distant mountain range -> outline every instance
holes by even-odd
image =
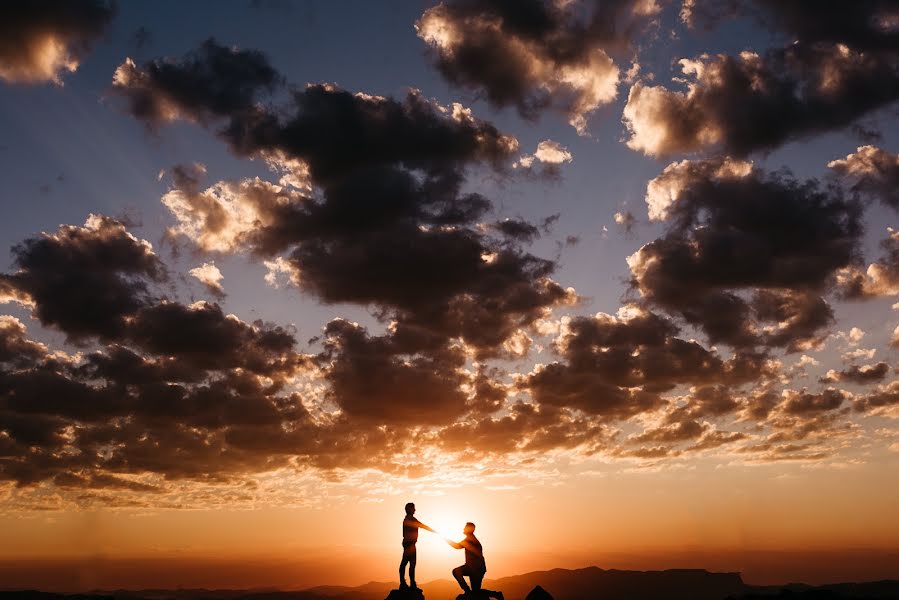
[[[745,584],[738,573],[715,573],[697,569],[683,569],[659,571],[636,571],[606,570],[594,567],[573,570],[561,569],[533,572],[484,582],[484,587],[502,591],[507,600],[522,600],[538,584],[551,594],[555,600],[840,600],[899,600],[899,581],[888,581],[811,586],[796,583],[785,586],[750,586]],[[69,595],[35,591],[0,591],[0,600],[354,600],[384,600],[395,584],[382,582],[372,582],[358,587],[320,586],[301,591],[180,589],[176,590],[118,590]],[[454,581],[438,580],[421,585],[426,600],[454,600],[460,590]]]

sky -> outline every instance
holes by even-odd
[[[396,577],[404,503],[415,501],[420,520],[456,537],[467,520],[476,522],[491,578],[553,567],[667,568],[688,566],[741,571],[751,583],[846,581],[899,576],[899,378],[899,222],[899,11],[890,1],[658,0],[458,0],[441,2],[44,2],[0,3],[0,153],[3,175],[0,245],[9,249],[0,279],[0,523],[0,585],[76,589],[172,585],[235,587],[355,584]],[[419,549],[419,581],[447,577],[462,555],[423,531]]]

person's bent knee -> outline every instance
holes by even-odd
[[[464,569],[461,567],[457,567],[452,570],[453,577],[459,577],[463,575],[463,573]]]

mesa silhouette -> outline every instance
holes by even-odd
[[[745,584],[738,573],[717,573],[699,569],[679,569],[659,571],[639,571],[607,570],[596,567],[579,569],[556,569],[529,573],[485,581],[486,586],[503,592],[506,600],[524,600],[539,586],[553,600],[864,600],[883,600],[899,598],[899,581],[892,580],[866,583],[849,583],[815,586],[792,584],[781,586],[753,586]],[[0,591],[0,600],[385,600],[397,584],[390,582],[371,582],[361,586],[319,586],[299,591],[180,589],[176,590],[157,589],[102,591],[72,595],[34,591]],[[437,580],[420,585],[424,600],[454,600],[460,591],[455,581]],[[536,595],[543,600],[548,596]]]

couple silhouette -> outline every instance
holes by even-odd
[[[463,590],[464,594],[503,600],[503,593],[494,591],[482,589],[481,585],[486,571],[486,566],[481,543],[474,534],[475,524],[469,521],[463,528],[464,537],[459,543],[447,538],[443,538],[452,548],[464,550],[465,554],[465,564],[452,570],[452,574]],[[409,565],[409,575],[412,589],[418,589],[415,578],[415,570],[417,559],[416,543],[418,539],[418,529],[424,529],[436,534],[435,530],[418,520],[414,515],[416,509],[414,503],[409,502],[405,507],[406,515],[403,521],[403,554],[399,569],[400,589],[408,589],[405,578],[406,565]],[[465,580],[466,575],[470,581],[470,586]]]

